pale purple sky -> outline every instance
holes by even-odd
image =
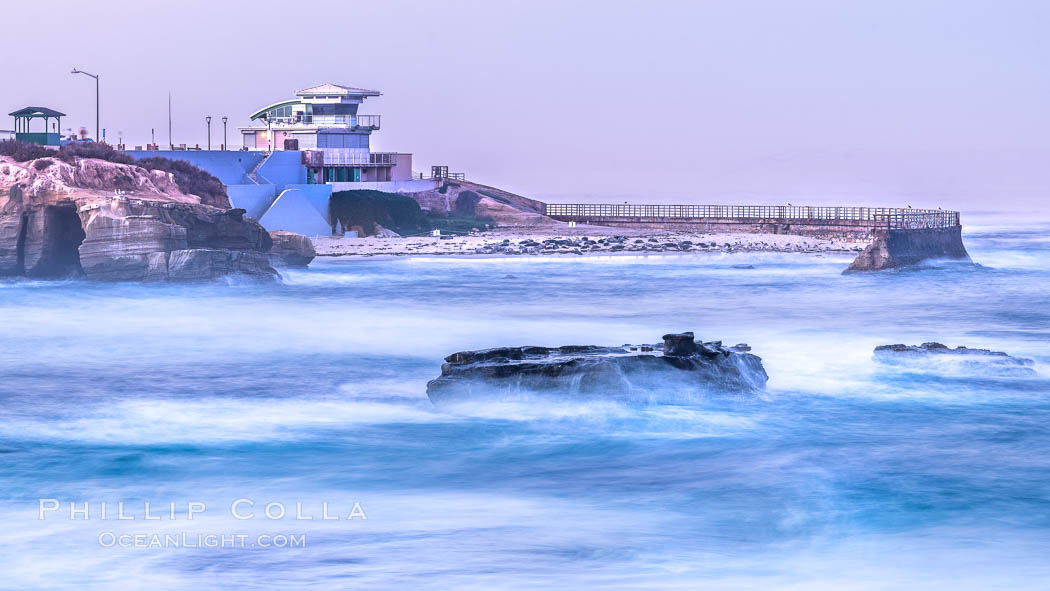
[[[1050,190],[1050,2],[937,0],[649,1],[310,1],[60,1],[8,12],[0,47],[4,68],[0,105],[5,113],[27,105],[51,106],[68,114],[63,126],[94,128],[94,83],[68,72],[73,66],[102,75],[102,124],[112,142],[121,130],[127,144],[147,143],[152,126],[160,143],[167,142],[167,92],[174,93],[174,142],[205,143],[204,115],[213,115],[213,144],[221,142],[221,115],[230,116],[231,144],[241,143],[236,130],[253,110],[323,81],[379,89],[385,96],[367,101],[361,112],[382,114],[383,129],[373,135],[373,150],[413,152],[417,171],[443,163],[475,180],[551,200],[912,204],[918,206],[1041,208]]]

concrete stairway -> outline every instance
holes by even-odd
[[[257,184],[261,184],[258,179],[259,179],[258,172],[263,165],[269,160],[270,154],[268,153],[261,159],[247,176],[253,183]]]

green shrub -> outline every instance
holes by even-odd
[[[117,151],[107,144],[95,142],[75,142],[62,146],[59,151],[58,157],[65,162],[72,163],[78,158],[85,158],[98,159],[120,164],[132,165],[136,165],[135,159],[129,155]]]
[[[332,216],[346,229],[357,226],[363,229],[365,233],[371,233],[376,223],[401,235],[413,235],[425,233],[430,230],[430,222],[414,199],[400,194],[369,190],[353,190],[333,193],[329,205]]]
[[[48,168],[54,163],[52,159],[47,158],[43,158],[35,161],[33,165],[37,171],[42,171]]]
[[[36,144],[29,143],[12,140],[0,141],[0,155],[9,157],[18,162],[23,162],[57,155],[55,151]]]
[[[132,163],[149,170],[159,170],[173,174],[176,183],[181,191],[201,197],[203,203],[214,206],[226,208],[230,206],[225,186],[215,177],[206,171],[184,161],[170,159],[162,157],[149,157]]]

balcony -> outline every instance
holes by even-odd
[[[396,158],[400,153],[388,152],[372,152],[370,155],[370,163],[377,165],[388,165],[392,166],[396,165]]]
[[[340,127],[355,130],[380,130],[381,115],[312,115],[298,114],[293,116],[283,117],[274,117],[269,120],[268,125],[273,128],[313,126],[324,127]]]
[[[373,166],[380,167],[397,166],[396,158],[400,153],[384,152],[370,152],[366,149],[348,148],[324,148],[317,150],[311,150],[303,153],[321,153],[324,166],[353,166],[368,167]],[[314,162],[311,166],[320,166],[323,162]]]

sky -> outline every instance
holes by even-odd
[[[373,134],[372,150],[412,152],[416,172],[442,163],[474,180],[550,201],[701,203],[795,203],[1039,210],[1050,191],[1050,2],[998,0],[587,1],[447,0],[180,1],[60,0],[6,14],[0,54],[5,56],[0,101],[5,113],[28,105],[52,107],[68,114],[62,126],[94,130],[95,82],[69,72],[75,67],[100,75],[102,125],[113,143],[120,131],[127,145],[146,144],[154,127],[160,144],[167,143],[167,98],[173,96],[173,142],[206,143],[205,116],[212,115],[212,144],[221,143],[221,116],[229,116],[230,145],[240,147],[239,127],[255,109],[292,96],[296,90],[324,82],[378,89],[384,96],[367,100],[360,112],[382,114],[382,129]]]

